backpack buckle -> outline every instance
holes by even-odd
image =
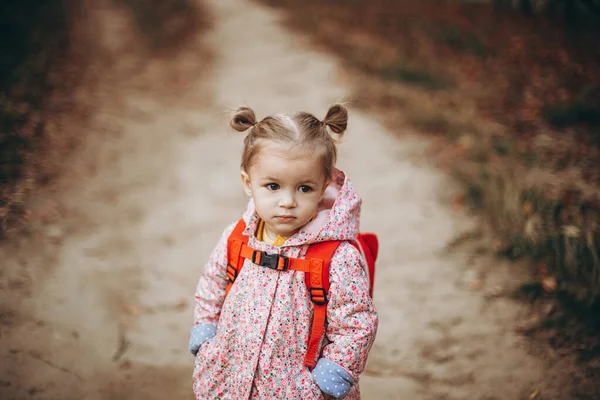
[[[289,259],[285,256],[277,254],[269,254],[263,251],[254,250],[252,257],[252,262],[258,265],[279,271],[287,271],[289,267]]]
[[[327,298],[326,293],[324,288],[310,288],[310,293],[311,301],[316,304],[319,305],[325,305],[327,302]]]
[[[227,277],[230,282],[233,283],[237,277],[238,273],[238,270],[232,265],[228,263],[227,266]]]

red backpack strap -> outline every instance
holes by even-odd
[[[327,306],[329,287],[329,272],[331,259],[342,241],[327,241],[310,245],[304,259],[309,260],[310,269],[305,275],[306,286],[311,300],[314,304],[312,326],[306,355],[304,364],[309,368],[313,368],[316,364],[320,344],[324,333],[327,313]]]
[[[227,248],[227,276],[228,280],[226,288],[226,296],[227,296],[235,280],[241,271],[244,263],[244,259],[241,256],[242,247],[248,243],[249,237],[242,234],[246,226],[244,220],[240,219],[233,230],[228,239]]]

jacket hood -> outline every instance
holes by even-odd
[[[345,174],[340,169],[334,169],[332,179],[325,191],[324,195],[317,208],[317,216],[292,236],[286,240],[282,247],[297,246],[331,240],[355,240],[359,231],[360,211],[362,200]],[[243,218],[246,224],[245,235],[253,236],[257,229],[260,218],[257,213],[253,200],[251,198]]]

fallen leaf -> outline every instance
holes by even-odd
[[[541,283],[542,287],[546,293],[553,293],[557,288],[557,282],[555,278],[553,277],[547,276],[543,278],[542,277]]]
[[[124,305],[123,308],[123,310],[126,314],[136,316],[140,314],[141,312],[141,311],[140,307],[132,305]]]
[[[533,400],[538,397],[540,391],[538,390],[540,389],[537,389],[529,395],[529,399],[532,400]]]
[[[464,196],[462,193],[457,193],[455,194],[454,194],[451,200],[451,204],[454,209],[457,210],[462,209],[464,205],[465,201]]]
[[[119,369],[123,370],[127,370],[131,368],[132,364],[131,361],[127,360],[124,360],[120,363],[119,368]]]
[[[503,287],[499,286],[489,288],[485,289],[483,295],[487,298],[493,298],[501,296],[505,291]]]
[[[469,150],[473,147],[474,143],[474,138],[470,135],[464,135],[459,138],[458,143],[462,148],[463,149],[468,151]]]
[[[495,252],[498,253],[502,253],[507,251],[512,247],[511,243],[507,241],[495,240],[493,246]]]
[[[542,311],[544,315],[548,316],[556,312],[557,308],[555,304],[550,303],[545,306]]]
[[[46,227],[45,232],[46,237],[50,238],[51,239],[59,239],[63,237],[64,235],[64,230],[61,226],[57,225],[50,225]]]
[[[176,303],[175,308],[175,309],[180,311],[184,310],[187,306],[188,301],[187,300],[186,298],[182,298]]]
[[[539,263],[537,268],[538,274],[542,275],[543,276],[548,274],[548,268],[546,264],[542,262],[543,263]]]
[[[579,227],[573,225],[563,226],[563,232],[566,237],[568,237],[575,238],[580,236],[580,231]]]
[[[533,209],[533,207],[531,203],[527,202],[526,201],[523,205],[523,212],[525,215],[529,215],[532,213]]]
[[[25,210],[22,217],[25,221],[30,222],[34,219],[34,215],[32,211],[30,210]]]

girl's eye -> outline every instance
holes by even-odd
[[[273,191],[278,190],[280,188],[278,184],[274,183],[270,183],[266,185],[266,188]]]
[[[303,193],[308,193],[312,191],[313,189],[309,186],[305,185],[301,185],[303,186],[300,186],[299,190]]]

